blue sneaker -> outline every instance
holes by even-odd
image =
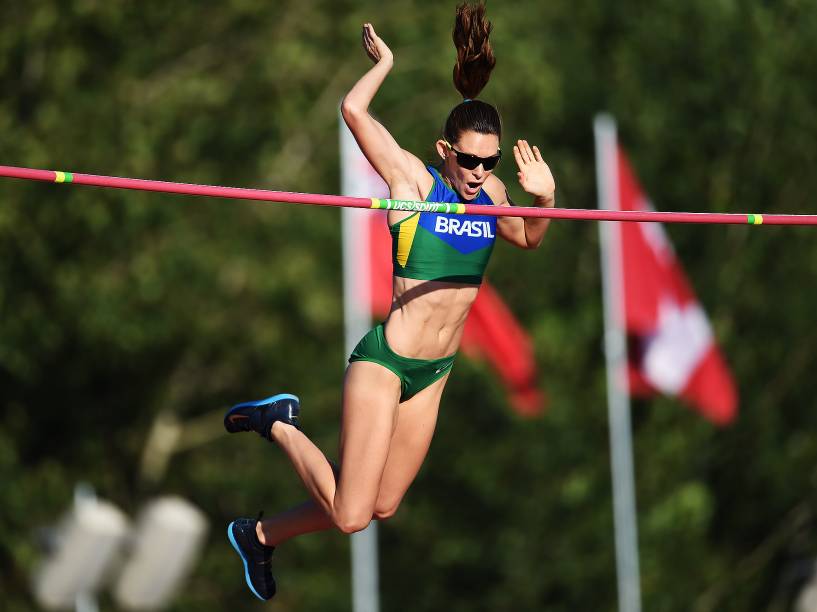
[[[241,558],[244,565],[245,579],[250,589],[257,598],[265,601],[270,599],[276,594],[276,584],[271,572],[271,559],[274,548],[261,544],[256,533],[256,526],[260,519],[260,515],[258,519],[240,518],[230,523],[227,529],[227,534],[231,544]]]
[[[279,421],[292,425],[299,429],[299,399],[295,395],[283,393],[262,400],[242,403],[234,406],[225,414],[224,423],[225,429],[230,433],[234,433],[246,431],[254,431],[266,439],[271,440],[271,428],[274,422]]]

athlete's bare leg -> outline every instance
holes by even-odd
[[[393,433],[373,513],[374,518],[387,519],[395,513],[406,491],[415,478],[427,454],[435,427],[441,395],[447,380],[447,375],[399,406],[396,426]],[[311,500],[264,521],[259,526],[259,537],[263,543],[274,546],[290,538],[301,534],[325,530],[335,527],[334,522],[315,500]]]
[[[303,534],[327,530],[336,526],[323,509],[312,499],[300,505],[275,515],[258,523],[256,530],[259,540],[263,544],[269,546],[277,546],[284,541]]]
[[[347,369],[344,389],[340,447],[340,474],[337,480],[332,465],[312,441],[296,428],[280,422],[274,424],[271,431],[272,437],[289,456],[298,474],[317,505],[304,505],[299,512],[293,508],[293,524],[285,529],[283,523],[274,528],[279,516],[263,522],[262,531],[266,535],[270,525],[269,541],[274,543],[296,535],[297,523],[310,532],[327,524],[318,520],[317,509],[322,510],[329,523],[348,533],[363,529],[371,520],[378,497],[392,437],[397,426],[400,383],[396,375],[389,370],[375,363],[360,361],[351,363]]]
[[[388,457],[381,482],[380,490],[375,506],[374,518],[385,519],[393,516],[407,490],[415,478],[427,454],[435,429],[442,392],[447,381],[448,374],[399,406],[397,426],[392,438]]]
[[[439,403],[444,386],[447,380],[446,376],[428,387],[407,401],[399,405],[396,427],[392,436],[389,451],[373,513],[373,518],[384,519],[391,517],[397,509],[406,491],[415,478],[427,454],[436,424]],[[276,546],[288,539],[302,534],[332,529],[335,525],[323,509],[313,499],[286,511],[278,514],[260,523],[258,527],[259,540],[265,545]]]

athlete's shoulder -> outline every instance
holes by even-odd
[[[506,188],[503,182],[499,178],[492,174],[487,179],[482,187],[495,205],[509,205]]]

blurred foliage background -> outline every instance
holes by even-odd
[[[280,451],[256,439],[221,436],[221,414],[229,404],[286,389],[301,396],[306,430],[330,456],[335,455],[343,355],[339,213],[332,210],[2,181],[0,187],[0,600],[9,612],[34,609],[28,582],[41,554],[34,534],[68,508],[76,481],[84,481],[131,514],[156,493],[180,493],[205,510],[213,526],[206,548],[174,611],[257,609],[221,527],[237,516],[282,508],[302,499],[302,487]],[[459,100],[451,83],[453,2],[316,0],[160,2],[34,0],[3,3],[0,24],[0,164],[180,181],[324,193],[339,193],[337,109],[341,96],[369,66],[359,42],[361,23],[371,20],[395,53],[396,65],[372,107],[404,147],[427,159],[449,109]],[[483,96],[503,112],[505,146],[520,136],[539,144],[554,172],[561,207],[596,207],[591,117],[610,110],[646,190],[659,210],[808,213],[817,187],[817,4],[809,0],[615,2],[517,0],[488,4],[498,65]],[[549,408],[543,417],[526,421],[510,412],[502,389],[486,365],[461,359],[448,387],[432,452],[398,515],[380,528],[383,610],[614,610],[616,601],[597,234],[593,223],[557,222],[538,252],[498,247],[488,275],[533,336]],[[787,610],[813,567],[817,527],[816,296],[817,242],[813,228],[671,226],[667,229],[716,330],[741,392],[738,423],[721,431],[669,398],[633,405],[644,610]],[[277,610],[350,610],[348,539],[327,532],[295,540],[276,551]],[[158,422],[181,425],[178,452],[160,455],[150,444]],[[525,202],[510,160],[497,169],[516,201]]]

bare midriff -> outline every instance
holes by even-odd
[[[391,349],[400,356],[421,359],[435,359],[448,356],[457,352],[467,316],[479,290],[478,285],[393,277],[393,299],[391,311],[385,326],[386,339]]]

